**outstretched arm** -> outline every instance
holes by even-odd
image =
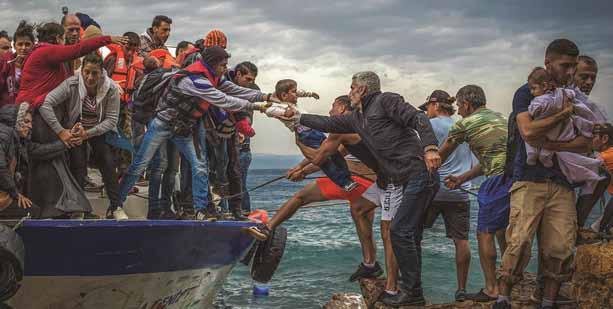
[[[324,132],[333,133],[356,133],[356,132],[353,126],[353,118],[351,114],[350,115],[332,116],[333,117],[315,115],[309,114],[303,114],[299,116],[299,123],[313,129],[319,130]]]
[[[456,149],[458,145],[451,140],[447,139],[446,139],[443,144],[439,150],[439,154],[441,158],[441,162],[445,162],[450,154]]]
[[[81,57],[98,49],[99,48],[112,43],[113,41],[110,36],[103,36],[85,40],[73,45],[53,45],[45,48],[45,58],[47,63],[60,63],[72,60]]]
[[[462,184],[479,176],[483,175],[480,163],[472,167],[469,171],[468,171],[460,175],[451,175],[447,176],[444,180],[445,184],[448,188],[453,190],[461,187]]]

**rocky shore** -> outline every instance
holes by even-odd
[[[613,242],[600,241],[595,233],[588,231],[581,231],[579,235],[580,243],[590,243],[578,246],[575,261],[575,269],[571,282],[562,286],[562,293],[576,300],[576,304],[572,305],[558,306],[562,309],[579,308],[583,309],[604,308],[613,308]],[[377,301],[378,297],[382,293],[384,285],[384,279],[364,279],[360,281],[361,294],[349,293],[338,293],[333,295],[331,300],[323,306],[327,309],[372,309],[385,309],[390,308]],[[536,278],[534,274],[526,273],[523,280],[514,287],[512,294],[513,308],[524,309],[538,308],[529,299],[536,286]],[[406,308],[418,308],[449,309],[454,308],[477,309],[491,308],[493,303],[477,303],[469,301],[444,304],[431,304],[421,307],[402,307]]]

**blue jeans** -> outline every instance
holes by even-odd
[[[143,139],[143,141],[132,163],[128,169],[120,184],[120,202],[124,203],[130,190],[134,185],[140,176],[146,169],[149,163],[154,157],[164,142],[171,141],[177,148],[184,158],[188,160],[190,164],[192,173],[192,194],[195,209],[202,210],[207,206],[208,190],[208,164],[205,153],[205,149],[201,149],[201,153],[197,154],[192,135],[186,136],[175,136],[172,131],[171,127],[164,121],[154,118],[150,123]],[[199,127],[200,135],[204,136],[204,127]]]
[[[180,191],[184,194],[192,191],[192,177],[191,168],[188,160],[184,158],[180,154]],[[200,148],[206,159],[208,163],[207,150],[206,152],[207,146],[204,124],[201,120],[197,124],[200,132],[199,136]],[[209,174],[209,179],[213,176]]]
[[[240,151],[239,156],[240,165],[242,181],[242,192],[245,192],[243,196],[242,205],[242,210],[246,212],[251,212],[251,208],[250,197],[247,187],[247,181],[248,171],[252,160],[252,156],[251,151]]]
[[[394,218],[392,219],[390,227],[390,236],[394,253],[398,262],[400,273],[401,288],[406,291],[421,292],[421,267],[422,263],[421,256],[421,243],[425,218],[426,210],[436,194],[439,188],[439,178],[438,174],[430,174],[426,172],[418,177],[412,178],[404,185],[404,191],[402,201]]]
[[[176,146],[174,144],[167,141],[162,144],[151,161],[150,165],[148,198],[149,196],[149,211],[153,210],[170,209],[171,203],[171,196],[174,191],[179,162],[179,153]]]
[[[326,176],[341,188],[343,188],[354,182],[352,178],[346,162],[343,156],[337,151],[323,162],[319,167]],[[297,134],[299,142],[310,148],[318,149],[326,138],[323,132],[312,129],[308,129]]]

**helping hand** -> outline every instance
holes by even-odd
[[[32,206],[32,202],[31,200],[20,193],[18,193],[17,202],[19,207],[25,209],[31,208]]]
[[[440,167],[441,163],[441,158],[437,150],[430,150],[425,153],[424,158],[425,163],[428,170],[431,173],[435,171]]]
[[[127,46],[129,41],[128,37],[120,36],[111,36],[111,42],[114,44],[118,44],[123,46]]]
[[[574,112],[574,108],[573,99],[567,96],[565,92],[563,90],[563,101],[564,99],[563,107],[562,111],[564,116],[567,118],[571,116]]]
[[[289,175],[288,178],[290,181],[297,182],[304,180],[306,175],[304,173],[302,170],[302,169],[299,170]]]
[[[454,175],[450,175],[446,177],[445,177],[444,181],[446,186],[450,189],[453,190],[460,188],[460,186],[464,183],[463,179],[459,176]]]

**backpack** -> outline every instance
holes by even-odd
[[[177,69],[167,69],[159,68],[143,76],[142,80],[132,95],[133,120],[145,125],[154,117],[159,101],[173,76],[177,71]]]

